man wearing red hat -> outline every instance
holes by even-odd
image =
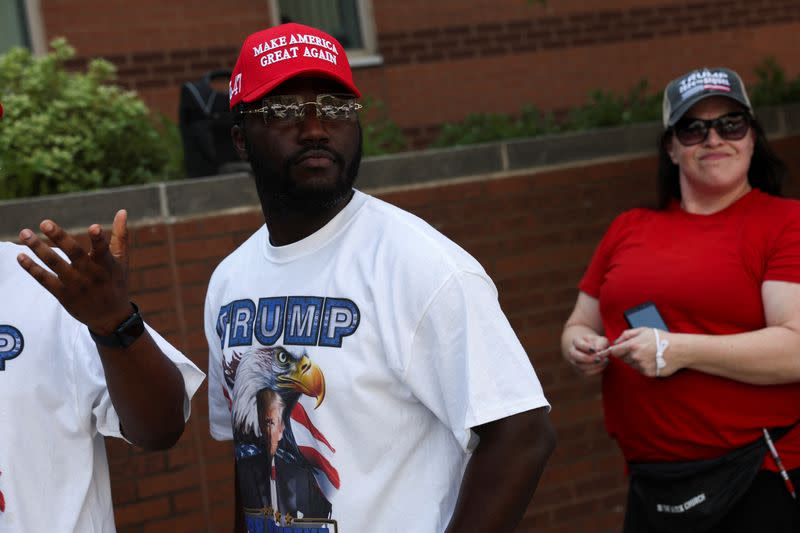
[[[475,259],[419,218],[352,188],[361,160],[360,92],[355,85],[344,49],[332,36],[308,26],[285,24],[252,34],[245,41],[230,81],[231,106],[237,118],[231,137],[242,159],[250,161],[266,224],[219,265],[211,279],[206,299],[205,324],[209,347],[210,434],[219,440],[234,439],[237,504],[237,531],[266,531],[278,524],[337,524],[343,532],[387,531],[439,532],[511,530],[521,519],[555,443],[548,417],[549,406],[530,361],[499,306],[495,285]]]

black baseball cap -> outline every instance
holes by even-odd
[[[663,105],[663,124],[665,128],[671,127],[683,116],[686,111],[699,101],[711,96],[725,96],[734,100],[743,105],[752,117],[753,110],[742,79],[735,71],[722,67],[709,68],[705,67],[687,73],[669,82],[664,90]]]

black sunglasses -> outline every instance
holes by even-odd
[[[684,118],[677,122],[673,128],[676,137],[683,146],[691,146],[704,142],[707,138],[712,127],[716,130],[717,134],[724,140],[739,140],[745,137],[749,130],[751,121],[748,114],[741,112],[734,112],[712,119]]]

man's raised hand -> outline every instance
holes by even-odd
[[[99,224],[92,224],[87,231],[91,247],[87,252],[76,239],[51,220],[43,220],[39,227],[53,245],[61,249],[70,261],[65,260],[31,230],[26,228],[20,231],[19,238],[50,270],[45,269],[26,254],[20,254],[17,258],[20,265],[61,303],[70,314],[88,326],[90,330],[99,335],[107,335],[113,332],[117,326],[130,316],[133,310],[129,300],[128,287],[128,245],[127,214],[125,210],[116,212],[109,241],[104,234]]]

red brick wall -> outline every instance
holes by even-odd
[[[740,71],[746,82],[754,80],[753,67],[772,55],[792,78],[800,74],[800,57],[794,52],[800,28],[800,3],[794,0],[616,0],[603,2],[599,8],[583,0],[548,1],[544,6],[534,0],[411,0],[404,2],[372,0],[379,52],[385,58],[382,66],[357,69],[355,75],[362,92],[385,102],[391,117],[420,145],[430,139],[442,122],[458,120],[472,112],[518,113],[526,103],[548,111],[560,111],[584,103],[591,90],[604,89],[624,94],[641,79],[647,79],[655,93],[676,75],[695,67],[725,65]],[[95,0],[41,0],[46,37],[67,36],[81,55],[74,66],[83,65],[89,57],[105,56],[119,66],[121,84],[137,90],[153,108],[176,119],[180,85],[212,69],[232,67],[244,36],[270,24],[267,0],[164,2],[153,0],[114,2]]]
[[[519,531],[600,533],[619,531],[626,491],[620,454],[603,430],[598,380],[582,380],[562,361],[559,350],[560,330],[576,298],[576,284],[608,223],[623,209],[654,202],[654,157],[580,166],[500,179],[413,189],[382,194],[384,199],[423,217],[472,253],[483,264],[498,286],[502,306],[531,357],[553,408],[552,416],[560,441]],[[214,442],[208,435],[206,390],[204,385],[193,403],[193,416],[177,447],[164,453],[142,453],[118,441],[108,441],[117,522],[121,533],[229,532],[233,514],[232,455],[231,444]],[[150,322],[205,370],[208,363],[202,323],[202,308],[207,282],[215,265],[263,223],[260,210],[138,227],[133,231],[131,273],[135,298]],[[800,136],[774,143],[795,174],[800,176]],[[800,184],[788,188],[788,196],[800,197]]]

